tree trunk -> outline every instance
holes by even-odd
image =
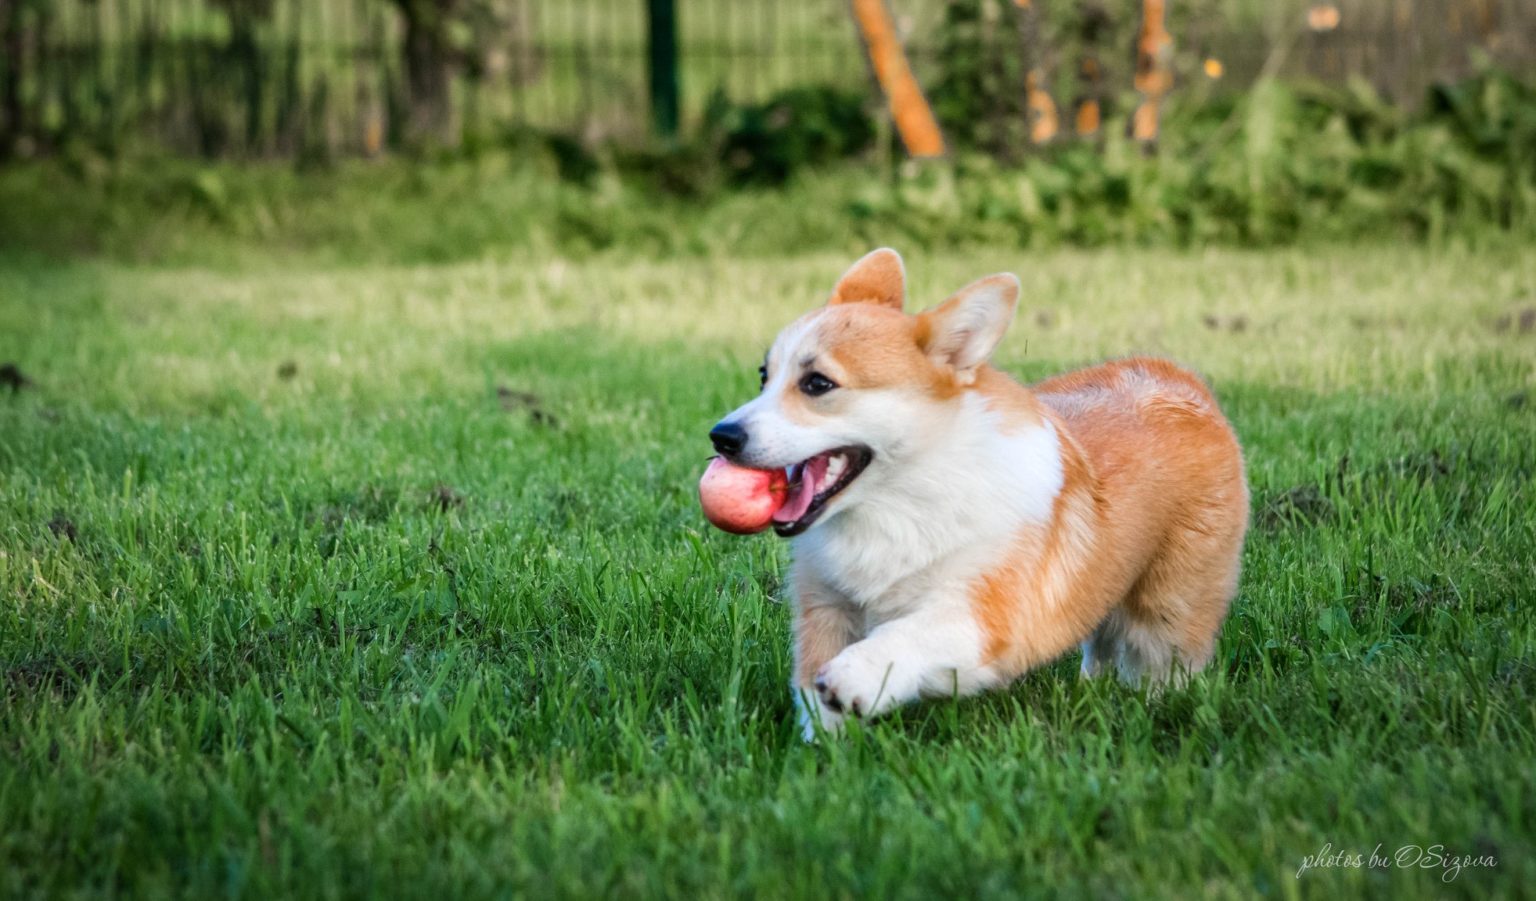
[[[18,143],[25,131],[24,110],[21,97],[21,81],[24,70],[24,41],[21,21],[22,15],[21,0],[0,0],[0,160],[10,159],[15,153]]]
[[[1059,128],[1059,116],[1055,102],[1046,88],[1045,67],[1039,34],[1039,13],[1033,0],[1014,0],[1014,14],[1020,48],[1021,66],[1023,70],[1026,118],[1030,143],[1037,145],[1046,144],[1057,135]]]
[[[945,145],[937,121],[911,69],[892,17],[883,0],[850,0],[850,5],[873,74],[887,100],[897,132],[910,155],[917,158],[938,157],[945,153]]]
[[[1078,67],[1079,92],[1074,102],[1074,132],[1080,137],[1097,139],[1103,121],[1105,96],[1103,70],[1100,53],[1104,38],[1111,23],[1108,10],[1096,1],[1082,4],[1080,12],[1080,53]]]
[[[397,0],[404,22],[404,38],[403,51],[407,85],[408,117],[408,140],[415,144],[451,147],[458,144],[457,123],[452,96],[452,86],[458,55],[451,43],[450,24],[460,0]]]
[[[1134,86],[1143,98],[1133,113],[1130,124],[1131,136],[1149,153],[1154,152],[1159,132],[1162,100],[1172,88],[1172,38],[1165,26],[1166,0],[1143,0],[1141,24],[1137,38]]]

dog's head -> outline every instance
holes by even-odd
[[[1012,274],[993,275],[974,282],[939,305],[918,315],[904,314],[904,268],[898,253],[882,248],[860,259],[840,278],[826,306],[801,317],[782,331],[763,360],[760,395],[722,419],[709,433],[717,451],[739,465],[765,469],[787,468],[791,484],[789,499],[776,517],[775,528],[783,536],[797,535],[833,512],[856,504],[860,495],[891,479],[902,463],[913,461],[939,437],[959,395],[974,382],[1012,320],[1021,285]]]

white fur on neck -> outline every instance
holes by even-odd
[[[947,422],[932,422],[931,440],[878,463],[860,477],[843,501],[848,504],[795,540],[795,555],[825,582],[880,619],[900,612],[956,579],[973,578],[1002,554],[1021,526],[1047,523],[1064,480],[1060,441],[1050,421],[1007,432],[999,414],[987,407],[982,396],[968,392]]]

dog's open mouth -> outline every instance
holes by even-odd
[[[866,447],[844,447],[827,451],[788,467],[786,471],[790,484],[788,497],[783,505],[773,516],[775,530],[780,536],[789,537],[799,534],[811,526],[821,514],[829,500],[849,485],[873,459],[873,453]]]

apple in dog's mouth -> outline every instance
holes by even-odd
[[[829,500],[848,486],[869,465],[874,455],[867,447],[850,446],[828,450],[786,468],[789,490],[783,504],[773,515],[775,532],[782,537],[792,537],[805,531],[817,520]]]
[[[722,530],[736,534],[754,534],[767,528],[773,521],[773,515],[784,503],[790,490],[784,469],[765,470],[743,467],[718,456],[712,458],[699,484],[699,497],[702,510],[711,524]]]

